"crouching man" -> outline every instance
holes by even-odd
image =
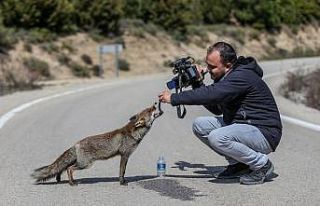
[[[223,115],[219,116],[198,117],[193,124],[193,130],[195,135],[217,153],[224,156],[229,163],[225,170],[216,176],[218,178],[240,178],[240,183],[249,185],[256,184],[261,184],[270,177],[274,169],[272,162],[268,158],[267,154],[275,151],[280,141],[282,133],[282,125],[279,112],[276,103],[272,94],[266,83],[262,80],[263,72],[253,57],[246,58],[242,56],[238,57],[234,49],[230,44],[223,42],[218,42],[208,48],[206,58],[207,68],[202,68],[198,67],[199,72],[204,72],[208,71],[214,81],[213,84],[207,86],[200,82],[191,86],[194,88],[177,94],[172,94],[167,90],[160,93],[159,100],[165,103],[171,103],[172,106],[180,105],[202,105],[211,112],[216,115]]]

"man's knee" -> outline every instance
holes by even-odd
[[[204,124],[206,124],[205,122],[205,118],[203,117],[197,117],[194,121],[192,127],[192,129],[195,135],[199,137],[199,136],[203,136],[208,135],[208,131],[206,131]]]
[[[214,131],[213,131],[209,134],[208,139],[210,146],[215,149],[219,151],[223,150],[223,148],[227,147],[230,142],[229,138],[220,132],[216,130]]]

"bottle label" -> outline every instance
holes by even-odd
[[[157,166],[157,170],[166,170],[166,164],[162,163],[158,163]]]

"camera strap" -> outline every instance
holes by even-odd
[[[180,119],[184,118],[186,114],[186,110],[184,105],[182,105],[182,109],[183,109],[181,114],[181,105],[178,105],[177,108],[177,115]]]
[[[177,114],[178,118],[183,119],[185,116],[187,111],[184,105],[178,105],[177,108]],[[180,92],[182,92],[182,87],[180,87]],[[176,93],[178,93],[178,89],[176,87]]]

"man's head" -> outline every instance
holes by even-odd
[[[233,47],[229,44],[224,42],[217,42],[208,48],[207,52],[206,61],[208,70],[211,75],[211,78],[216,81],[220,79],[232,68],[233,64],[237,61],[237,57],[236,52]]]

